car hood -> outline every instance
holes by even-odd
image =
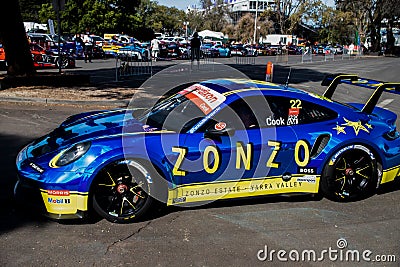
[[[120,110],[101,111],[78,114],[70,117],[57,128],[48,134],[35,141],[29,146],[28,153],[34,156],[40,156],[57,150],[68,148],[74,144],[82,142],[95,140],[103,138],[118,138],[122,136],[122,133],[143,133],[149,128],[134,118],[132,114],[132,110],[118,109]]]

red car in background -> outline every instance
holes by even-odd
[[[2,69],[6,67],[5,54],[4,49],[1,43],[0,45],[0,69]]]
[[[40,46],[40,45],[34,43],[30,43],[30,49],[33,61],[34,67],[37,68],[58,68],[58,56]],[[75,59],[68,55],[62,55],[61,66],[63,68],[75,68]],[[0,69],[5,69],[6,65],[6,61],[4,48],[0,43]]]

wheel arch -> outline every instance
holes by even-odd
[[[382,177],[382,156],[379,152],[379,148],[369,142],[363,142],[363,140],[357,139],[339,144],[330,150],[330,153],[326,154],[323,164],[321,164],[321,177],[319,187],[319,192],[329,199],[336,201],[349,201],[360,200],[370,196],[376,193],[376,190],[380,185]],[[335,186],[332,182],[332,177],[336,173],[332,169],[342,156],[348,153],[352,153],[352,150],[362,150],[364,153],[369,154],[370,159],[374,165],[373,171],[369,177],[372,182],[364,182],[369,180],[362,177],[361,181],[358,179],[359,184],[352,182],[350,184],[350,191],[346,190],[342,192],[336,192]],[[356,181],[353,174],[345,174],[346,177],[352,179],[352,181]],[[354,193],[354,185],[358,185],[360,189]],[[343,184],[340,190],[343,190],[344,184]],[[353,146],[362,146],[363,148]],[[348,188],[348,182],[342,182],[347,184]],[[330,163],[331,159],[333,163]]]
[[[345,142],[342,142],[335,146],[335,147],[331,148],[329,152],[325,154],[325,157],[321,165],[321,173],[325,166],[329,161],[333,155],[334,155],[342,149],[350,145],[362,145],[371,150],[378,163],[382,164],[383,168],[385,168],[386,164],[386,160],[385,162],[384,157],[380,151],[379,147],[377,146],[373,143],[363,139],[352,139]]]
[[[147,170],[150,172],[157,171],[150,177],[156,179],[157,186],[160,186],[160,179],[166,182],[161,185],[167,187],[160,190],[166,190],[168,193],[168,187],[171,183],[170,178],[167,173],[164,166],[159,162],[152,157],[146,158],[139,154],[125,155],[119,151],[109,151],[108,153],[104,154],[100,160],[100,163],[97,162],[96,166],[92,168],[91,174],[88,179],[83,183],[81,183],[81,187],[85,187],[84,191],[88,192],[89,196],[92,194],[93,186],[94,182],[99,176],[102,170],[115,163],[119,161],[127,161],[131,160],[137,162],[147,169],[150,165],[151,170]],[[114,155],[109,157],[109,154]],[[91,203],[88,203],[89,208]],[[165,201],[162,198],[161,201]],[[89,202],[91,198],[89,197]],[[165,197],[167,197],[167,193]]]

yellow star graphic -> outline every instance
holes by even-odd
[[[343,119],[347,122],[346,123],[341,125],[346,126],[353,127],[354,131],[356,135],[357,137],[358,135],[360,130],[362,130],[368,133],[369,133],[369,131],[366,127],[362,125],[361,121],[354,122],[346,119],[346,118]]]
[[[345,127],[337,125],[336,126],[335,128],[332,128],[337,131],[337,135],[339,135],[341,133],[346,134]]]
[[[367,123],[364,125],[369,129],[373,129],[373,126]]]

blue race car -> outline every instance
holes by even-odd
[[[395,126],[397,116],[392,112],[375,106],[383,91],[399,93],[400,84],[364,80],[352,75],[334,75],[326,78],[322,83],[330,86],[322,96],[283,86],[259,81],[226,79],[210,80],[178,88],[176,92],[146,111],[124,109],[84,113],[72,116],[53,131],[28,145],[19,154],[16,162],[19,179],[15,188],[15,194],[18,199],[27,198],[30,203],[37,203],[45,214],[55,219],[72,218],[81,218],[93,210],[109,221],[121,223],[134,221],[146,215],[156,203],[163,202],[169,205],[193,205],[221,199],[292,193],[321,193],[328,198],[337,201],[352,201],[371,196],[380,185],[395,180],[400,174],[400,135]],[[367,104],[343,104],[330,100],[339,82],[376,88]]]

